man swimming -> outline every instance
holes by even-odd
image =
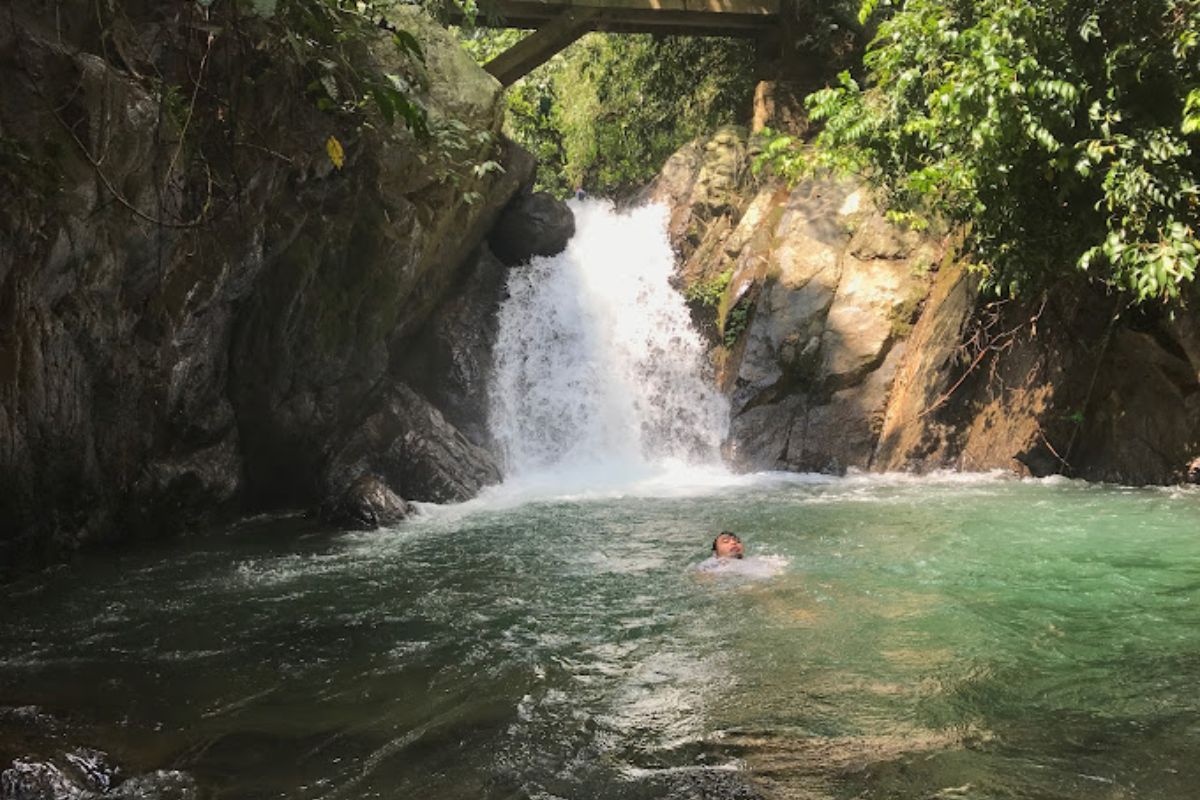
[[[742,542],[736,534],[728,531],[721,531],[712,542],[712,557],[718,559],[744,559],[744,547]]]
[[[695,570],[702,575],[727,576],[736,576],[740,578],[761,579],[771,578],[781,573],[788,563],[787,558],[775,555],[745,557],[745,545],[738,535],[729,531],[721,531],[712,542],[711,556],[695,566]]]

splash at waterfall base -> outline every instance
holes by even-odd
[[[669,286],[675,263],[665,227],[666,209],[650,205],[619,215],[604,201],[585,200],[572,202],[578,232],[561,256],[533,259],[529,265],[510,272],[506,299],[500,310],[490,389],[490,426],[508,481],[570,483],[578,488],[648,479],[669,465],[720,468],[719,448],[727,426],[728,404],[707,375],[702,340],[692,328],[682,297]]]

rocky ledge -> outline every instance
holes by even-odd
[[[866,186],[832,178],[808,179],[792,189],[752,180],[746,132],[730,127],[678,151],[643,196],[670,206],[670,233],[680,256],[678,278],[698,323],[709,335],[715,378],[733,399],[727,455],[739,468],[839,472],[852,468],[874,470],[1003,469],[1026,475],[1058,474],[1132,484],[1176,482],[1195,474],[1200,445],[1200,322],[1193,311],[1126,307],[1124,301],[1079,277],[1034,297],[998,300],[981,292],[952,231],[915,232],[889,222]]]

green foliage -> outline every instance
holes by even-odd
[[[160,101],[156,137],[170,148],[164,166],[154,171],[160,198],[172,194],[181,201],[159,204],[171,213],[151,214],[127,197],[106,173],[103,154],[94,154],[55,105],[52,111],[65,137],[85,157],[115,201],[142,220],[181,229],[196,228],[239,210],[245,186],[242,166],[263,157],[307,165],[307,159],[320,152],[337,171],[351,169],[365,139],[384,135],[403,148],[411,135],[422,145],[412,149],[425,166],[423,179],[454,186],[468,203],[480,198],[478,182],[499,167],[490,160],[495,143],[492,131],[469,130],[455,119],[432,119],[421,102],[429,83],[422,43],[398,21],[412,18],[398,12],[401,0],[236,0],[178,4],[167,22],[156,5],[105,1],[94,4],[84,29],[90,33],[85,45],[106,59],[118,58],[129,76]],[[298,113],[307,99],[321,114]]]
[[[732,278],[733,268],[731,267],[707,281],[699,281],[686,287],[684,294],[685,300],[690,303],[698,303],[705,306],[716,308],[720,305],[721,300]]]
[[[672,152],[691,139],[746,116],[753,89],[752,77],[753,51],[749,42],[714,38],[588,34],[509,89],[508,134],[536,155],[539,161],[538,186],[563,196],[579,185],[600,194],[621,193],[647,182]],[[483,64],[510,46],[520,37],[514,31],[472,31],[463,33],[467,49]]]
[[[686,287],[683,294],[686,302],[714,309],[717,332],[721,342],[727,348],[732,348],[748,324],[753,305],[743,296],[727,310],[725,306],[727,302],[726,295],[735,269],[731,266],[723,272],[706,281],[699,281]]]
[[[721,327],[722,342],[726,348],[733,348],[748,325],[753,307],[747,298],[743,297],[731,308],[725,318]]]
[[[269,20],[298,62],[304,65],[310,77],[306,88],[318,108],[324,111],[357,114],[369,106],[374,108],[384,123],[391,126],[399,119],[421,139],[430,136],[427,113],[415,95],[427,82],[422,49],[413,34],[388,24],[387,11],[394,3],[389,0],[250,0],[249,10]],[[395,71],[380,69],[372,58],[364,57],[365,48],[379,37],[381,28],[387,29],[402,69]]]
[[[503,169],[498,163],[478,154],[493,151],[495,142],[491,131],[472,130],[456,118],[432,119],[418,97],[429,85],[423,49],[415,36],[393,23],[389,12],[398,2],[391,0],[253,0],[260,11],[269,11],[269,20],[309,79],[305,89],[319,110],[353,119],[366,126],[404,124],[418,139],[433,146],[419,154],[437,180],[460,188]],[[471,21],[476,9],[473,0],[450,0]],[[465,202],[473,203],[482,197],[477,191],[464,191]],[[340,168],[344,156],[330,151],[331,161]]]
[[[1073,263],[1141,300],[1178,298],[1195,277],[1200,247],[1200,158],[1195,137],[1200,126],[1200,0],[908,0],[879,23],[878,34],[865,56],[866,89],[847,74],[807,99],[812,117],[825,122],[814,148],[807,150],[777,138],[768,140],[760,164],[793,179],[814,169],[831,168],[862,172],[889,190],[891,204],[914,223],[933,212],[970,225],[971,243],[987,281],[997,290],[1011,292],[1044,284]]]
[[[568,196],[579,183],[568,176],[565,125],[566,110],[560,94],[557,65],[552,64],[536,71],[519,82],[508,91],[508,107],[505,124],[508,135],[532,153],[538,163],[537,188],[561,196]]]
[[[751,162],[751,171],[756,177],[768,172],[792,184],[798,182],[810,169],[811,159],[800,141],[790,135],[779,133],[769,128],[763,128],[757,135],[755,146],[756,153]]]
[[[457,30],[463,47],[478,64],[485,64],[511,47],[527,35],[527,31],[508,28],[486,28],[464,27]]]
[[[1183,133],[1188,134],[1193,134],[1200,133],[1200,89],[1193,89],[1189,94],[1185,106],[1183,120],[1181,127]]]

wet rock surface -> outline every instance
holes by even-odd
[[[567,204],[546,192],[519,193],[504,210],[488,237],[488,243],[497,258],[506,265],[513,266],[526,263],[534,256],[552,256],[562,252],[575,231],[574,215]]]
[[[487,391],[491,373],[492,352],[498,331],[498,311],[504,298],[508,268],[496,258],[485,245],[472,255],[463,273],[463,278],[443,304],[433,314],[428,324],[409,342],[394,349],[398,360],[393,371],[441,411],[447,421],[463,433],[472,444],[485,448],[491,448],[491,436],[487,426],[489,401]]]
[[[356,465],[346,464],[326,480],[330,487],[320,509],[320,516],[324,521],[337,525],[349,526],[363,530],[369,530],[396,525],[414,512],[413,507],[388,487],[381,477],[369,471],[370,465]]]

